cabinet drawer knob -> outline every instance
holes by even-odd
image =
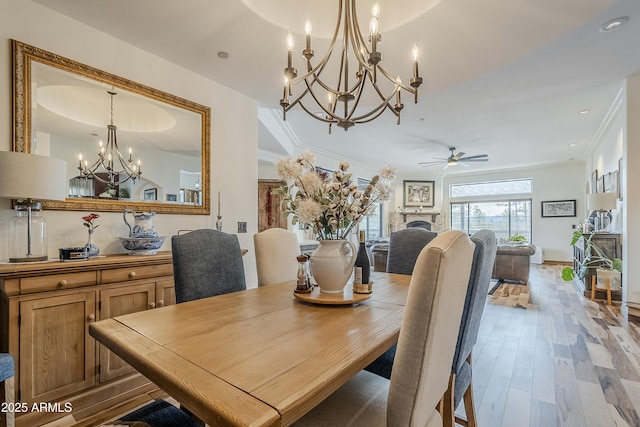
[[[95,321],[95,316],[96,315],[92,314],[88,316],[88,320],[92,322]]]
[[[152,303],[149,304],[149,306],[151,309],[155,308],[156,304],[152,302]]]
[[[164,302],[163,300],[159,300],[158,302],[158,306],[160,307],[164,306]]]
[[[67,280],[63,279],[64,280],[60,280],[58,284],[59,286],[63,286],[67,285],[68,281],[67,283]]]
[[[133,278],[134,277],[136,276],[136,272],[134,271],[133,271],[129,273],[129,277]]]

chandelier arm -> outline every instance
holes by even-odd
[[[357,124],[367,123],[372,121],[379,117],[379,116],[383,114],[387,107],[388,108],[389,108],[393,114],[397,117],[399,117],[400,113],[396,111],[388,103],[379,107],[383,107],[372,117],[368,118],[365,116],[360,116],[367,119],[366,120],[362,119],[353,119],[355,120]],[[368,116],[373,113],[374,110],[367,115]]]
[[[304,75],[293,79],[292,84],[293,85],[297,84],[306,79],[310,76],[314,74],[320,75],[320,74],[326,65],[332,53],[336,43],[341,25],[343,17],[343,0],[339,0],[339,5],[338,18],[332,39],[329,47],[323,58],[320,61],[317,66],[309,71]],[[310,59],[306,61],[310,63]],[[317,74],[315,70],[319,70]],[[309,65],[307,66],[308,70],[310,65]]]
[[[371,53],[364,38],[362,35],[357,17],[357,13],[355,13],[355,0],[352,4],[352,13],[350,14],[352,21],[352,28],[354,29],[351,33],[351,42],[354,47],[354,53],[360,65],[364,68],[370,72],[373,72],[373,68],[368,62],[362,54],[363,50],[367,54]]]
[[[382,73],[388,80],[396,85],[401,87],[403,89],[412,94],[416,94],[415,93],[417,89],[414,88],[401,82],[399,83],[396,78],[393,78],[382,66],[378,66],[378,71]]]
[[[312,112],[301,102],[299,104],[301,108],[315,119],[319,121],[331,124],[332,123],[338,123],[339,121],[340,120],[334,118],[335,119],[330,120],[325,117],[322,117],[318,116]],[[333,118],[334,117],[331,113],[328,113],[329,116]]]

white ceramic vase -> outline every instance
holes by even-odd
[[[310,269],[312,274],[320,289],[320,292],[327,293],[341,293],[348,281],[352,273],[357,254],[355,246],[351,241],[345,240],[320,240],[318,248],[313,251],[310,258]]]

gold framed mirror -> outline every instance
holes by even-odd
[[[12,39],[13,71],[13,151],[36,153],[64,159],[67,163],[68,196],[64,202],[47,202],[42,205],[48,209],[85,211],[121,211],[125,209],[163,213],[210,215],[210,134],[211,112],[210,108]],[[99,165],[101,157],[108,164],[119,166],[116,158],[122,158],[132,169],[113,167],[111,174]],[[114,159],[107,160],[102,141],[115,142]],[[115,127],[111,135],[108,130],[109,124]],[[141,175],[130,173],[138,168]]]

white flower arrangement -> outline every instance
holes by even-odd
[[[352,173],[348,173],[349,163],[341,162],[338,169],[330,177],[323,179],[314,166],[315,158],[312,153],[306,151],[296,158],[291,157],[280,159],[276,164],[280,177],[288,183],[275,191],[283,197],[282,205],[285,217],[292,215],[292,221],[294,225],[299,223],[311,227],[318,240],[333,240],[346,239],[349,234],[362,219],[375,210],[377,203],[390,199],[395,172],[392,167],[386,166],[372,178],[365,190],[361,191],[352,179]]]

